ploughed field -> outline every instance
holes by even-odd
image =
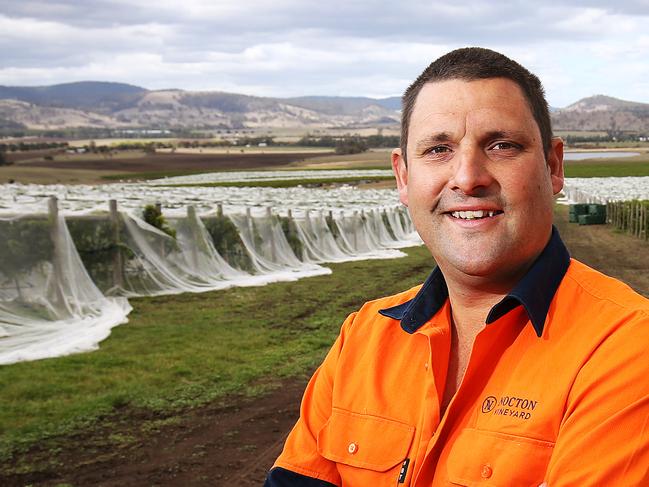
[[[201,172],[263,168],[273,168],[291,165],[322,154],[311,152],[295,152],[243,153],[233,150],[232,153],[199,153],[195,154],[177,153],[159,153],[149,154],[139,151],[118,152],[113,155],[93,154],[47,154],[41,151],[30,153],[10,153],[7,158],[15,164],[0,167],[0,183],[6,183],[11,179],[23,183],[33,182],[37,183],[70,182],[96,182],[107,179],[150,178]]]
[[[368,299],[403,289],[425,278],[432,265],[424,246],[407,250],[410,257],[391,261],[339,264],[332,275],[306,279],[297,283],[274,284],[251,295],[246,309],[245,291],[237,290],[236,313],[266,313],[269,326],[289,343],[290,337],[319,344],[291,356],[291,369],[302,372],[276,375],[273,371],[252,381],[244,394],[230,394],[200,405],[170,410],[150,409],[117,402],[111,411],[84,426],[57,437],[47,439],[0,462],[0,485],[98,485],[123,487],[146,485],[220,485],[259,486],[281,447],[283,440],[297,417],[299,402],[306,380],[335,336],[344,316]],[[556,206],[555,222],[573,256],[606,273],[621,278],[642,294],[649,297],[649,243],[617,232],[606,226],[580,226],[567,223],[567,206]],[[216,306],[217,295],[181,295],[168,304],[161,298],[139,300],[134,302],[133,325],[149,315],[161,314],[165,308],[186,301],[196,308]],[[291,306],[290,319],[284,322],[272,309],[253,309],[254,302],[264,297]],[[190,380],[191,376],[186,371],[178,376],[178,383]],[[189,326],[181,315],[175,317],[177,326]],[[322,314],[328,307],[331,311],[322,322]]]

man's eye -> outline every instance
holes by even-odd
[[[491,147],[492,150],[508,150],[518,148],[519,146],[513,143],[509,142],[498,142]]]
[[[436,146],[431,148],[427,151],[430,153],[438,154],[441,153],[449,152],[451,150],[446,146]]]

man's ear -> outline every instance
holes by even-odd
[[[408,178],[408,172],[406,162],[402,156],[402,152],[400,148],[396,148],[391,152],[392,166],[395,176],[400,200],[407,208],[408,204],[408,194],[407,190]]]
[[[556,196],[562,189],[564,184],[563,149],[563,142],[561,138],[557,137],[553,137],[550,150],[547,157],[547,162],[550,174],[553,192]]]

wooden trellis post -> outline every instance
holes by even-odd
[[[267,207],[267,216],[269,221],[270,233],[270,245],[271,259],[273,262],[277,262],[277,254],[275,238],[273,229],[272,212],[271,207]]]
[[[254,225],[252,220],[251,211],[250,207],[246,207],[246,221],[247,229],[249,233],[252,244],[254,248],[258,248],[257,247],[255,239]]]
[[[188,222],[192,231],[192,237],[193,241],[191,247],[191,253],[192,263],[196,269],[199,265],[197,243],[202,241],[197,234],[198,230],[196,226],[196,214],[194,206],[188,204],[187,209],[187,216]]]
[[[117,200],[109,200],[110,219],[113,227],[113,242],[114,246],[113,259],[113,281],[115,287],[123,288],[124,278],[123,270],[124,266],[124,261],[120,246],[120,217],[117,208]]]
[[[358,232],[358,228],[355,224],[355,223],[357,219],[358,211],[354,210],[353,216],[354,215],[353,221],[354,220],[353,230],[354,228],[353,234],[354,238],[353,239],[354,251],[358,251],[358,238],[357,234]]]
[[[61,238],[59,226],[59,221],[58,202],[56,196],[49,197],[48,205],[50,230],[50,237],[53,247],[52,256],[53,272],[55,285],[54,294],[54,299],[63,304],[64,298],[61,286],[64,280],[62,264],[62,257]]]

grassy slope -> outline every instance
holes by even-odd
[[[641,155],[627,158],[595,159],[588,159],[577,161],[565,161],[565,177],[614,177],[637,176],[649,176],[649,153],[642,153]],[[325,156],[309,159],[303,163],[292,165],[291,169],[325,169],[329,170],[342,169],[390,169],[389,160],[385,154],[377,152],[351,156]],[[152,179],[198,173],[207,171],[169,171],[165,172],[156,172],[110,175],[104,176],[104,179],[111,180],[140,179]],[[252,183],[213,183],[195,184],[199,186],[247,186],[254,185],[259,186],[286,187],[309,183],[305,181],[287,180],[285,181],[271,181],[258,184]],[[386,178],[375,177],[363,179],[370,179],[378,181]],[[359,178],[348,178],[351,183]],[[323,179],[322,184],[331,182]],[[344,181],[338,178],[337,182]]]
[[[125,406],[166,411],[197,405],[226,395],[231,392],[258,393],[279,378],[306,374],[321,361],[346,315],[356,309],[367,299],[399,291],[423,281],[432,267],[432,261],[425,247],[407,249],[408,258],[364,261],[332,265],[333,275],[253,288],[239,288],[203,294],[190,294],[130,300],[134,308],[128,324],[117,327],[96,352],[0,367],[0,459],[9,457],[11,452],[52,435],[71,432]]]
[[[311,178],[297,179],[239,182],[222,182],[202,183],[180,184],[175,184],[163,185],[166,187],[193,187],[197,186],[202,187],[270,187],[281,188],[301,186],[318,186],[336,184],[358,184],[362,182],[393,181],[395,177],[391,176],[358,176],[335,178]]]
[[[566,177],[614,177],[637,176],[649,176],[649,153],[645,152],[637,156],[622,158],[600,159],[589,159],[578,161],[566,161],[564,165],[565,173]]]

